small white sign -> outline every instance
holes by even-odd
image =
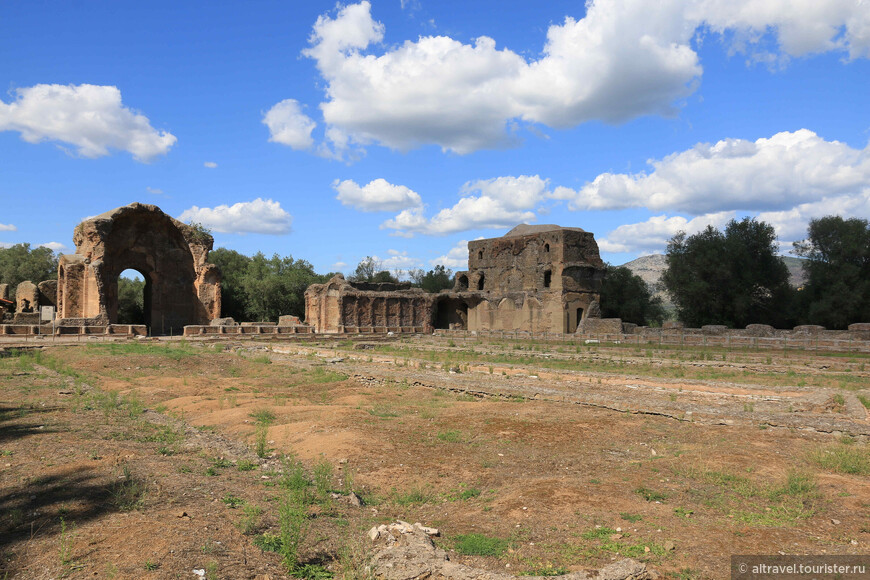
[[[41,322],[52,322],[55,318],[55,307],[51,306],[41,306]]]

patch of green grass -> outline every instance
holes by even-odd
[[[221,500],[224,504],[228,506],[229,508],[234,509],[244,504],[245,500],[239,497],[232,494],[226,494]]]
[[[273,534],[265,531],[264,533],[253,538],[252,542],[263,551],[276,553],[280,552],[282,545],[281,537],[277,534]]]
[[[634,491],[648,502],[663,502],[668,498],[667,494],[660,492],[641,486]]]
[[[810,517],[814,514],[814,510],[800,502],[786,502],[759,511],[739,510],[734,513],[737,519],[751,525],[777,527],[795,523],[796,521],[806,519]]]
[[[870,475],[870,453],[865,446],[858,446],[838,444],[821,448],[808,454],[809,461],[828,471],[853,475]]]
[[[312,483],[307,476],[301,463],[288,458],[284,458],[283,463],[283,469],[284,473],[279,481],[280,486],[286,490],[305,494]]]
[[[261,517],[263,513],[263,509],[258,506],[250,505],[243,505],[243,517],[237,525],[238,529],[245,535],[249,535],[255,532],[259,526]]]
[[[629,522],[634,523],[643,519],[641,515],[622,512],[620,515],[622,519]]]
[[[322,459],[314,466],[313,473],[314,482],[317,493],[321,498],[325,498],[330,491],[331,487],[333,472],[333,466],[326,458]]]
[[[147,489],[146,483],[132,473],[128,466],[124,465],[121,474],[116,482],[111,486],[110,491],[113,505],[118,509],[122,511],[131,511],[141,509],[144,505]]]
[[[668,577],[673,578],[676,580],[699,580],[702,576],[700,572],[694,569],[690,568],[682,568],[680,571],[674,572],[669,573]]]
[[[676,474],[701,482],[725,488],[743,497],[753,497],[759,495],[762,489],[746,477],[741,476],[722,471],[705,469],[692,466],[675,469]]]
[[[318,367],[306,374],[306,377],[309,382],[316,383],[328,383],[344,381],[348,379],[348,375],[339,372],[329,371],[322,367]]]
[[[463,441],[462,432],[458,430],[450,430],[438,433],[437,437],[439,441],[454,443]]]
[[[149,571],[153,571],[158,569],[159,565],[151,560],[146,560],[143,566],[145,570]]]
[[[855,395],[865,408],[870,409],[870,397],[868,397],[861,395]]]
[[[786,482],[781,486],[773,488],[769,492],[769,496],[772,502],[786,497],[791,497],[812,499],[819,496],[818,487],[814,477],[810,474],[796,471],[791,471],[787,476]]]
[[[271,411],[267,409],[260,409],[250,412],[249,416],[255,420],[259,424],[270,425],[275,422],[276,418],[275,414]]]
[[[259,458],[266,458],[272,450],[267,444],[268,436],[268,431],[269,425],[266,423],[258,423],[255,432],[255,452]]]
[[[238,461],[236,466],[238,471],[251,471],[257,469],[258,465],[257,463],[249,460],[242,459]]]
[[[429,503],[435,499],[435,494],[428,488],[419,486],[415,486],[406,492],[402,493],[394,492],[393,499],[396,504],[401,506],[418,505]]]
[[[544,577],[559,576],[567,574],[569,570],[562,566],[557,566],[548,562],[543,564],[532,567],[520,573],[519,576],[539,576]]]
[[[471,487],[472,488],[465,489],[460,492],[458,496],[460,500],[468,500],[480,496],[482,492],[479,488]]]
[[[689,518],[695,511],[681,507],[678,507],[674,509],[674,514],[678,517],[685,518]]]
[[[369,414],[377,417],[386,418],[392,418],[397,417],[400,415],[392,406],[384,404],[377,404],[367,411]]]
[[[282,562],[288,571],[293,573],[299,565],[298,552],[308,526],[306,503],[303,493],[293,489],[287,490],[278,510],[278,517],[280,544],[279,552],[282,557]]]
[[[460,535],[455,536],[453,547],[456,552],[463,555],[482,556],[492,556],[499,557],[507,550],[510,544],[508,540],[477,533]]]
[[[586,540],[601,539],[605,539],[609,538],[613,534],[617,533],[616,530],[611,528],[602,526],[603,527],[597,527],[582,533],[580,537]]]

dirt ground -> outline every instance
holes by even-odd
[[[0,578],[198,578],[222,578],[289,577],[279,554],[258,548],[281,534],[281,507],[297,460],[309,481],[299,561],[342,578],[365,578],[366,529],[400,519],[441,529],[437,542],[455,561],[518,574],[548,574],[599,567],[627,555],[672,578],[728,578],[731,554],[867,554],[870,550],[869,355],[787,351],[656,348],[418,337],[381,339],[367,338],[313,341],[118,341],[4,350],[0,364]],[[464,542],[472,533],[492,539],[501,547],[489,556],[469,555]],[[364,501],[353,506],[350,490]]]

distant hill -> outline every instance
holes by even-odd
[[[792,286],[797,287],[803,286],[806,281],[802,266],[805,260],[801,258],[791,257],[782,257],[789,271],[790,277],[789,281]]]
[[[656,290],[655,295],[661,296],[664,303],[669,307],[670,303],[669,298],[662,288],[658,287],[662,274],[667,267],[666,256],[662,254],[653,254],[635,259],[622,265],[644,280],[648,285]],[[790,273],[789,283],[796,288],[804,285],[805,279],[802,268],[803,259],[789,256],[782,257]]]

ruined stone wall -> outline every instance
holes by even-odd
[[[98,324],[109,324],[117,321],[118,301],[118,278],[125,269],[137,270],[145,279],[145,323],[157,334],[179,332],[188,324],[207,324],[211,319],[220,317],[220,270],[206,261],[213,244],[211,236],[169,217],[156,206],[134,203],[84,221],[76,227],[74,234],[75,254],[62,256],[59,261],[57,302],[59,319],[85,319]]]
[[[306,291],[306,323],[315,327],[316,332],[385,332],[403,329],[418,329],[431,332],[431,296],[420,289],[412,289],[409,284],[364,284],[349,282],[339,273],[326,283],[312,285]]]
[[[500,238],[469,242],[469,271],[457,272],[453,290],[429,295],[418,289],[410,289],[407,284],[392,285],[349,283],[340,274],[325,284],[311,286],[306,293],[306,322],[314,326],[317,332],[342,332],[351,329],[361,329],[424,328],[427,333],[434,329],[475,330],[520,330],[532,332],[573,332],[593,302],[597,301],[604,270],[593,235],[578,228],[563,228],[551,225],[539,226],[522,225]]]

